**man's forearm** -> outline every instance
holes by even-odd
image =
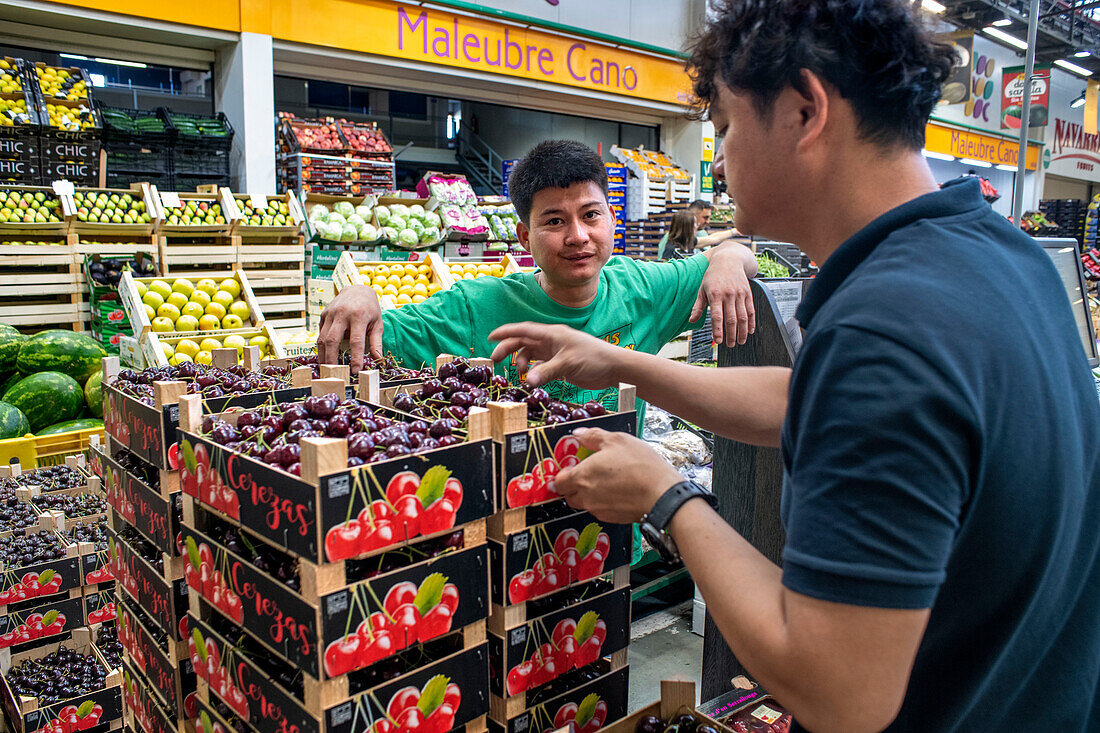
[[[715,256],[729,252],[735,253],[740,261],[747,278],[754,278],[758,272],[759,266],[754,253],[747,247],[739,243],[728,242],[706,250],[700,253],[708,260],[708,263],[713,262]]]
[[[705,429],[736,441],[756,445],[775,447],[779,445],[780,432],[786,410],[790,369],[776,367],[741,367],[723,368],[695,367],[644,353],[622,349],[615,357],[613,372],[617,380],[636,385],[639,397]]]
[[[734,229],[728,229],[703,236],[696,239],[696,247],[702,247],[716,245],[726,241],[736,235]]]

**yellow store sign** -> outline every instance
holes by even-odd
[[[988,135],[977,132],[954,128],[933,123],[929,123],[926,128],[926,138],[925,149],[931,152],[943,153],[963,158],[970,158],[995,164],[1018,166],[1019,148],[1017,140]],[[1040,155],[1040,146],[1028,143],[1025,169],[1033,171],[1037,169]]]

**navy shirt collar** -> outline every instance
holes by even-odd
[[[941,190],[923,195],[885,213],[857,232],[837,248],[821,267],[796,312],[796,316],[803,328],[808,328],[812,318],[855,268],[869,256],[876,246],[893,232],[922,219],[951,216],[988,206],[982,197],[979,181],[973,177],[961,177],[944,184]]]

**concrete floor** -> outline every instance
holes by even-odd
[[[632,712],[658,700],[660,696],[660,681],[672,679],[693,680],[696,684],[697,697],[701,682],[701,665],[703,638],[691,632],[691,602],[642,618],[633,624],[629,655],[629,675],[628,712]]]

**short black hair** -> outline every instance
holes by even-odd
[[[569,140],[550,140],[539,143],[526,154],[513,169],[509,179],[509,195],[521,220],[529,225],[533,199],[539,191],[552,187],[567,188],[576,183],[592,182],[599,186],[606,200],[608,193],[607,169],[598,153],[583,143]]]
[[[712,202],[702,199],[696,199],[689,204],[688,208],[695,211],[701,211],[713,208]]]
[[[693,80],[694,110],[703,115],[716,100],[719,81],[739,93],[749,94],[758,113],[767,120],[778,94],[788,86],[803,92],[802,68],[809,70],[837,89],[840,95],[852,105],[857,118],[861,138],[886,147],[902,146],[917,150],[923,147],[927,121],[955,62],[956,51],[948,44],[937,42],[919,17],[913,0],[715,0],[713,21],[693,41],[686,67]]]

